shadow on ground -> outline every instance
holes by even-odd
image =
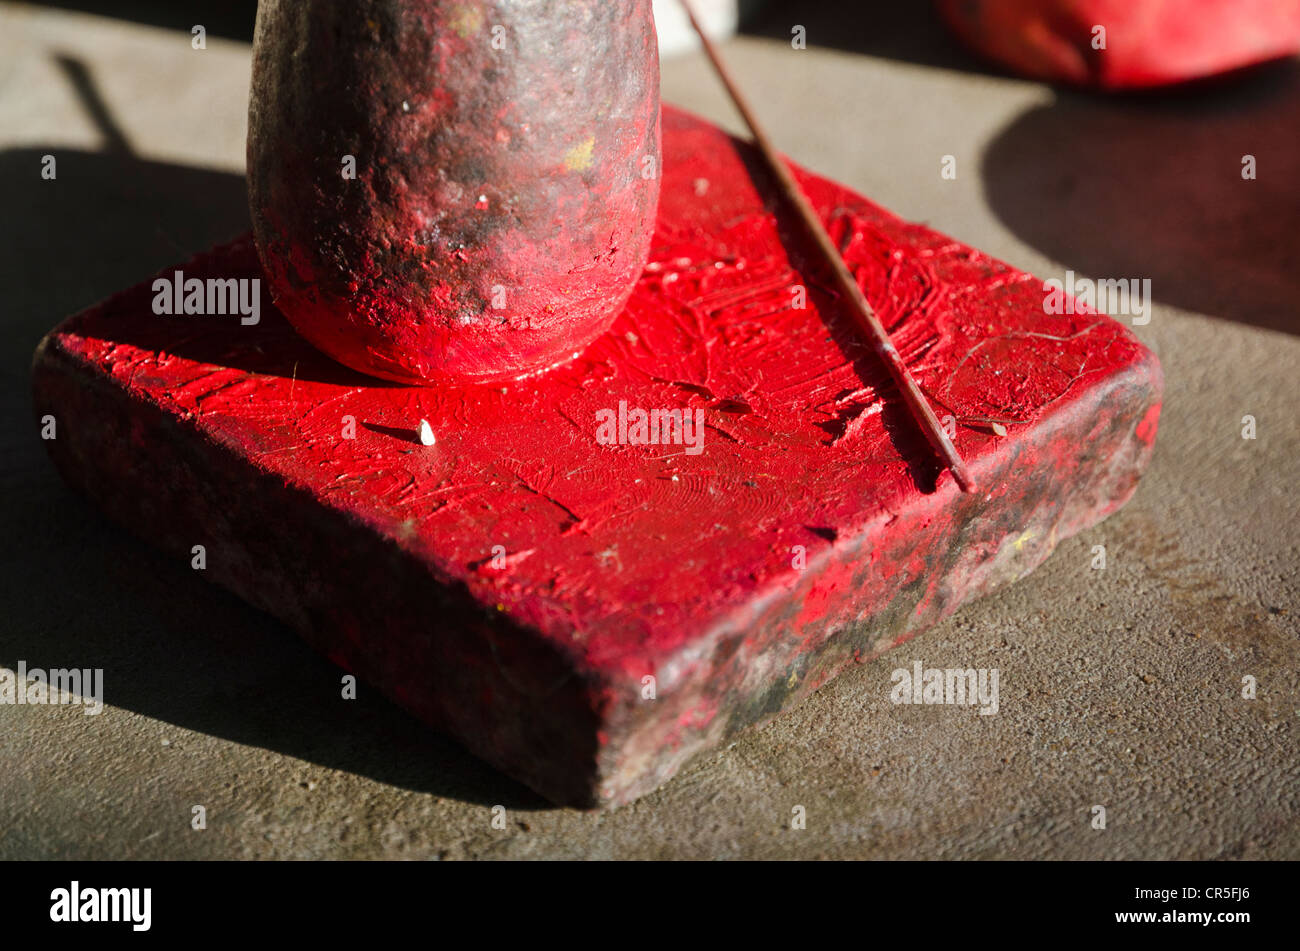
[[[203,25],[207,35],[248,42],[252,41],[257,0],[188,0],[184,3],[178,3],[174,0],[33,0],[42,6],[109,17],[155,27],[174,29],[189,33],[194,25]]]
[[[1150,278],[1153,299],[1198,313],[1300,335],[1300,242],[1295,227],[1300,218],[1300,63],[1293,60],[1204,84],[1161,93],[1106,98],[1060,91],[1053,103],[1023,113],[994,138],[983,156],[981,172],[988,204],[1017,236],[1078,273],[1094,278]],[[1257,179],[1242,179],[1243,159],[1254,155]]]
[[[106,520],[62,483],[45,454],[32,413],[29,376],[31,354],[42,336],[65,317],[178,261],[250,228],[243,176],[139,159],[98,100],[90,77],[76,61],[60,63],[111,146],[99,154],[50,146],[0,152],[0,202],[7,226],[0,233],[0,285],[6,289],[0,317],[0,488],[0,516],[11,542],[0,553],[0,573],[7,583],[6,622],[0,629],[0,665],[13,668],[21,658],[31,667],[102,667],[107,704],[202,733],[270,750],[400,787],[480,803],[527,809],[546,808],[545,801],[428,729],[363,685],[355,702],[341,700],[341,672],[312,652],[285,626],[202,580],[199,573],[156,552]],[[55,155],[57,179],[41,179],[43,156]]]
[[[1294,224],[1300,216],[1300,146],[1300,63],[1294,59],[1162,91],[1109,96],[1058,89],[1054,102],[1020,116],[990,142],[981,163],[988,204],[1018,237],[1082,275],[1094,278],[1149,278],[1156,301],[1224,319],[1293,334],[1300,333],[1300,242]],[[929,2],[889,3],[858,0],[772,0],[748,21],[744,33],[789,42],[792,24],[806,26],[808,44],[931,67],[1005,76],[964,49],[946,30]],[[1243,155],[1254,155],[1258,177],[1251,182],[1241,177]]]
[[[789,41],[793,24],[806,26],[808,45],[895,59],[930,66],[986,72],[991,69],[963,49],[944,29],[928,0],[742,0],[742,33]],[[251,43],[258,0],[188,0],[182,5],[173,0],[32,0],[42,6],[88,13],[188,33],[195,24],[202,24],[209,35]]]
[[[807,46],[826,48],[931,67],[985,74],[997,75],[998,71],[969,52],[945,28],[929,0],[769,0],[743,21],[741,34],[791,42],[793,25],[805,26]]]

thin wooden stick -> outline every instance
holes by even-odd
[[[714,45],[701,26],[689,0],[679,0],[699,37],[707,55],[747,126],[771,173],[777,178],[786,199],[794,207],[825,261],[831,268],[838,288],[850,305],[849,309],[859,328],[873,344],[876,352],[887,366],[914,420],[935,452],[951,471],[959,487],[965,492],[975,492],[975,484],[965,465],[880,322],[788,167],[778,154],[737,86]]]

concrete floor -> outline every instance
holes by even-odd
[[[1300,216],[1300,68],[1292,64],[1201,94],[1104,101],[987,73],[912,12],[861,23],[830,7],[805,4],[797,20],[777,9],[755,34],[729,43],[725,51],[784,151],[910,218],[922,221],[1041,276],[1151,277],[1157,306],[1139,335],[1161,356],[1168,394],[1154,463],[1133,502],[1105,524],[1064,544],[1040,571],[877,662],[849,671],[802,705],[686,771],[654,795],[609,815],[556,810],[365,690],[354,704],[337,702],[338,674],[280,626],[110,526],[56,478],[31,419],[27,364],[40,336],[65,316],[247,226],[242,176],[249,45],[214,33],[200,52],[181,31],[51,9],[0,4],[0,408],[3,611],[0,667],[104,667],[106,710],[92,718],[76,707],[0,706],[0,858],[653,858],[820,857],[925,858],[1294,858],[1300,856],[1300,633],[1296,489],[1300,266],[1294,227]],[[919,660],[929,667],[998,667],[1001,711],[890,704],[890,672]],[[737,128],[721,91],[698,55],[664,63],[664,98]],[[789,23],[808,26],[809,49],[790,50]],[[57,181],[39,179],[41,155],[57,155]],[[1260,178],[1241,181],[1240,160],[1256,154]],[[942,156],[956,157],[957,180],[940,180]],[[191,829],[192,806],[206,806],[207,829]],[[1258,699],[1241,698],[1244,676],[1257,678]],[[1245,414],[1257,420],[1257,439],[1240,438]],[[790,829],[793,807],[806,807],[806,829]],[[1106,806],[1106,829],[1092,828],[1092,806]],[[1095,545],[1106,546],[1107,568],[1091,569]],[[492,806],[506,807],[506,829],[493,829]]]

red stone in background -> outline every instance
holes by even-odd
[[[798,176],[939,414],[963,419],[955,440],[981,488],[970,497],[942,474],[868,349],[860,343],[771,192],[749,148],[691,116],[665,109],[662,199],[650,263],[617,323],[576,361],[541,378],[473,388],[419,388],[376,382],[333,363],[300,339],[268,303],[256,327],[223,316],[155,317],[148,281],[64,323],[44,340],[34,364],[37,413],[59,417],[59,438],[47,444],[64,476],[125,525],[188,562],[193,544],[206,545],[208,575],[295,627],[311,644],[468,748],[557,802],[591,807],[622,803],[653,790],[690,758],[802,697],[848,665],[867,661],[980,595],[1035,568],[1061,539],[1096,523],[1128,499],[1152,452],[1162,384],[1157,360],[1118,322],[1092,313],[1045,315],[1043,282],[925,227],[906,223],[840,186],[800,170]],[[597,414],[629,408],[702,410],[707,425],[701,454],[679,445],[599,445]],[[260,278],[257,256],[247,237],[182,265],[186,277]],[[420,419],[430,421],[438,443],[424,448],[415,436]],[[1007,421],[1000,437],[984,419]],[[806,286],[807,308],[791,307]]]
[[[1152,87],[1206,78],[1300,52],[1300,4],[1293,0],[935,0],[941,14],[950,27],[971,49],[1026,77],[1109,90]],[[1105,49],[1094,46],[1094,29],[1105,27]]]

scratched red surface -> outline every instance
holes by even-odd
[[[958,419],[956,442],[982,489],[965,498],[934,464],[869,351],[859,343],[747,148],[681,111],[665,109],[663,190],[651,261],[614,328],[570,363],[540,378],[467,388],[408,387],[361,377],[312,350],[267,303],[258,326],[241,326],[237,316],[154,317],[149,281],[68,322],[49,336],[36,360],[37,408],[127,434],[136,455],[115,461],[112,440],[89,431],[50,444],[63,472],[120,519],[182,555],[196,531],[240,553],[214,576],[292,623],[331,658],[363,672],[406,706],[553,798],[587,805],[623,802],[656,786],[692,755],[953,611],[961,602],[1030,571],[1062,538],[1106,516],[1130,496],[1152,450],[1162,382],[1157,361],[1119,322],[1093,313],[1045,315],[1041,281],[922,226],[907,223],[835,184],[800,170],[799,178],[937,412]],[[703,451],[693,456],[680,445],[601,445],[596,438],[599,411],[628,407],[704,411]],[[341,578],[349,551],[398,551],[396,589],[445,592],[447,621],[393,608],[383,577]],[[247,238],[180,266],[187,277],[258,277],[257,258]],[[292,538],[327,516],[342,520],[334,550],[295,551]],[[169,459],[182,495],[134,483],[142,457]],[[547,657],[503,670],[502,643]],[[437,445],[415,442],[418,420],[430,421]],[[204,521],[172,533],[203,500]],[[252,543],[264,524],[287,538]],[[657,677],[657,699],[643,698],[646,675]],[[398,617],[366,615],[366,599]],[[105,485],[129,484],[144,501]]]

